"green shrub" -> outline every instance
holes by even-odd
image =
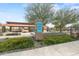
[[[43,44],[46,45],[56,44],[61,43],[72,41],[74,40],[71,36],[67,35],[52,35],[50,36],[46,36],[42,41]]]
[[[0,36],[3,36],[2,32],[1,34],[0,32]]]
[[[51,45],[54,44],[63,43],[75,40],[73,39],[74,38],[68,35],[62,34],[64,35],[48,35],[47,37],[47,35],[43,37],[45,38],[39,41],[33,41],[31,38],[25,37],[12,38],[8,38],[8,39],[2,42],[0,42],[0,52],[8,51],[18,49],[29,48],[36,47],[34,46],[36,43],[40,43],[38,44],[43,46],[47,45]],[[38,45],[37,44],[37,46],[38,46]]]
[[[12,50],[17,49],[30,48],[34,47],[34,44],[32,40],[30,39],[32,38],[21,37],[19,38],[10,38],[3,42],[0,42],[0,52]]]

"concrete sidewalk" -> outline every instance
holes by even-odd
[[[0,56],[79,56],[79,41],[74,41],[72,42],[66,43],[55,45],[48,46],[46,47],[38,48],[30,50],[23,51],[11,53],[5,54]]]
[[[6,38],[12,38],[23,37],[30,37],[34,35],[36,33],[31,32],[29,33],[21,33],[21,35],[17,35],[5,36],[0,36],[0,41],[6,40]]]

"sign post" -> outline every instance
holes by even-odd
[[[43,32],[42,34],[43,30],[43,23],[41,21],[37,21],[36,24],[36,29],[35,38],[36,40],[40,40],[43,39]]]

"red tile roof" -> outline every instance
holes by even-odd
[[[16,27],[21,26],[31,27],[35,27],[36,26],[31,23],[28,23],[24,22],[26,23],[22,22],[8,22],[5,24],[0,24],[0,26],[18,26]]]
[[[27,25],[34,25],[32,23],[22,22],[7,22],[7,24],[16,24]]]
[[[31,23],[27,23],[19,22],[7,22],[7,24],[0,24],[0,26],[10,26],[14,27],[12,26],[21,27],[21,26],[28,27],[37,27]],[[46,30],[46,26],[42,26],[45,28]]]
[[[0,26],[14,26],[21,27],[19,26],[31,27],[35,27],[35,25],[28,25],[16,24],[1,24]]]

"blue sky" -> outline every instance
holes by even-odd
[[[10,21],[19,22],[26,22],[24,21],[28,22],[24,19],[25,14],[23,13],[25,13],[25,9],[24,8],[28,6],[28,4],[18,3],[0,3],[0,23],[6,23],[6,21]],[[59,4],[55,4],[55,8],[58,9],[68,7],[75,8],[79,8],[79,4],[77,2],[76,4],[72,3],[61,3]]]
[[[7,4],[9,3],[3,4],[4,3],[0,4],[0,23],[5,23],[7,21],[13,21],[17,22],[15,21],[21,22],[25,22],[24,16],[25,16],[24,12],[25,14],[25,9],[23,8],[27,7],[27,4],[10,4],[12,3]]]
[[[73,8],[77,8],[78,10],[79,6],[79,3],[58,3],[60,4],[55,4],[55,7],[60,8],[68,8],[66,7]]]

